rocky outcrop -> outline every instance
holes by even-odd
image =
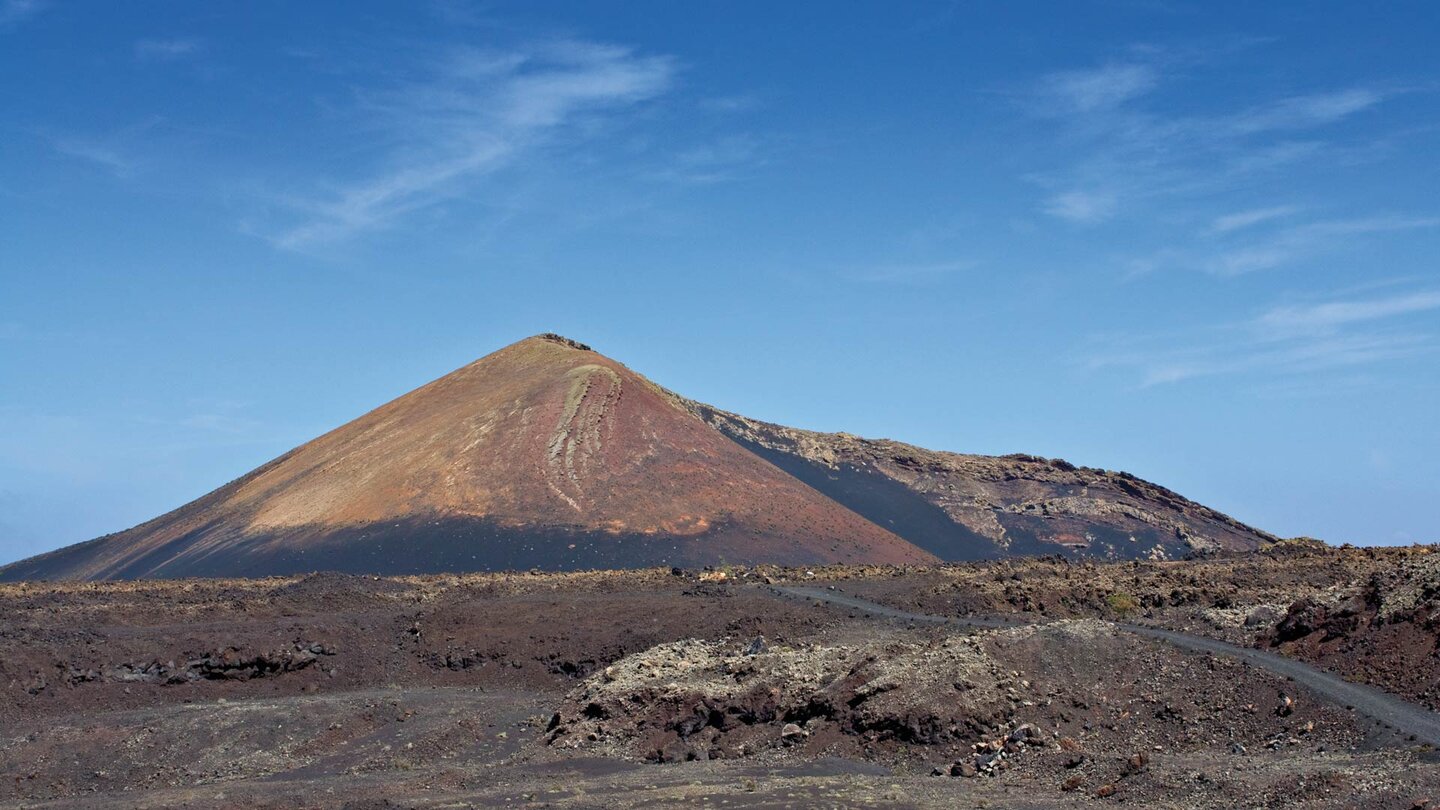
[[[226,680],[243,681],[277,676],[306,669],[337,653],[334,648],[318,642],[296,642],[292,648],[259,653],[247,653],[236,647],[217,650],[179,662],[155,660],[126,662],[89,667],[72,664],[58,664],[56,682],[71,687],[89,683],[139,683],[163,685],[174,685],[210,680]],[[51,679],[39,675],[30,687],[31,694],[37,694],[50,686]]]
[[[1325,666],[1346,675],[1422,701],[1433,708],[1440,708],[1440,552],[1422,548],[1402,558],[1397,565],[1373,571],[1358,586],[1305,595],[1289,604],[1282,617],[1258,633],[1258,643]]]
[[[952,636],[935,639],[787,647],[688,639],[658,646],[616,662],[578,686],[550,722],[546,740],[553,747],[589,749],[660,762],[694,759],[731,758],[810,741],[818,745],[835,735],[913,745],[960,745],[1010,727],[1016,713],[1036,704],[1032,685],[995,659],[991,644],[1030,643],[1031,631],[1002,631],[987,637]],[[1081,621],[1054,625],[1040,632],[1064,646],[1091,644],[1111,633],[1101,623]],[[1022,736],[1040,741],[1045,735],[1037,728],[1023,726]]]

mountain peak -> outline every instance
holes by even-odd
[[[1039,460],[957,455],[837,434],[816,434],[750,420],[681,398],[588,346],[552,332],[517,342],[429,383],[289,452],[188,505],[129,530],[0,568],[0,579],[256,576],[323,570],[389,574],[540,568],[553,570],[764,563],[807,565],[831,563],[915,564],[1020,554],[1170,558],[1197,550],[1254,548],[1268,536],[1139,479]]]
[[[558,344],[581,351],[593,352],[595,350],[588,345],[553,332],[545,332],[532,337],[531,340],[545,341]]]
[[[462,570],[616,568],[765,561],[807,565],[831,562],[926,563],[936,558],[836,502],[724,436],[658,385],[572,339],[549,333],[519,341],[427,384],[291,451],[217,491],[139,527],[58,553],[22,575],[97,578],[261,575],[330,569],[361,573],[418,573]],[[6,568],[0,578],[22,574]]]

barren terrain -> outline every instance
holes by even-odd
[[[1432,548],[1361,550],[1290,543],[1263,553],[1185,562],[1077,563],[1054,558],[924,567],[773,568],[378,578],[322,574],[290,578],[102,583],[25,583],[0,586],[0,803],[10,807],[181,807],[730,806],[1086,807],[1115,802],[1148,807],[1423,807],[1440,797],[1440,773],[1425,735],[1440,680],[1435,646],[1440,552]],[[1162,627],[1224,641],[1381,688],[1410,714],[1378,723],[1376,705],[1336,700],[1309,684],[1306,666],[1287,677],[1237,654],[1194,649],[1137,633],[1135,627]]]

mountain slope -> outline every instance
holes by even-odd
[[[804,431],[763,423],[680,398],[587,346],[545,334],[499,350],[285,454],[190,504],[132,529],[0,568],[0,579],[250,576],[324,570],[385,574],[534,568],[563,569],[730,563],[916,563],[1035,553],[1109,557],[1174,557],[1195,550],[1254,548],[1269,536],[1131,476],[1028,457],[989,457],[939,453],[892,442]]]
[[[451,373],[285,455],[184,507],[134,529],[7,567],[0,578],[93,578],[265,574],[324,569],[377,573],[514,568],[587,568],[766,560],[805,564],[837,561],[915,563],[935,558],[856,515],[724,437],[684,408],[676,398],[613,360],[560,337],[526,339]]]
[[[996,457],[933,451],[898,442],[800,430],[754,420],[689,401],[692,411],[732,439],[852,510],[946,560],[959,560],[1060,553],[1087,557],[1173,559],[1196,553],[1249,550],[1276,538],[1159,486],[1125,473],[1076,466],[1064,461],[1020,454]]]

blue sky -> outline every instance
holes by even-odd
[[[672,389],[758,418],[972,452],[1029,452],[1136,473],[1276,533],[1373,544],[1440,540],[1440,55],[1440,11],[1431,3],[1094,3],[364,3],[130,4],[0,0],[0,447],[0,562],[124,528],[179,505],[419,384],[528,334],[554,330],[585,341]]]

